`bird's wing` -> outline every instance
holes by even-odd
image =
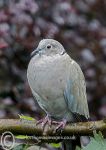
[[[64,92],[64,96],[68,106],[68,109],[73,113],[78,114],[84,116],[88,119],[89,117],[89,113],[87,101],[86,92],[86,88],[85,79],[83,74],[79,66],[76,62],[72,60],[71,62],[70,60],[69,68],[69,72],[67,82],[67,84]]]

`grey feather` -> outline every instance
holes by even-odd
[[[89,117],[89,113],[86,95],[86,88],[84,76],[78,64],[73,60],[72,60],[70,56],[66,53],[64,48],[59,42],[52,39],[43,39],[39,44],[36,50],[32,53],[32,57],[29,63],[27,71],[27,76],[30,87],[33,95],[36,99],[41,108],[47,113],[49,117],[56,119],[58,121],[66,120],[71,122],[75,121],[75,117],[74,114],[82,115],[88,119]],[[71,149],[71,143],[66,140],[65,143],[65,147],[67,150]],[[74,142],[74,149],[76,145]]]
[[[65,118],[69,121],[73,121],[72,113],[77,113],[77,114],[85,116],[87,118],[89,118],[89,113],[86,95],[86,88],[84,76],[78,64],[73,60],[71,58],[67,53],[61,53],[65,51],[62,45],[58,42],[54,40],[50,39],[46,39],[41,41],[37,49],[37,55],[33,56],[28,66],[27,75],[28,81],[34,96],[37,100],[40,106],[50,115],[59,118],[61,120]],[[52,46],[51,50],[47,49],[47,51],[45,46],[49,44],[53,45]],[[39,52],[39,48],[40,50],[40,55]]]
[[[68,79],[65,91],[64,90],[65,99],[67,103],[69,110],[74,113],[77,113],[84,116],[88,119],[89,117],[89,112],[87,103],[86,90],[86,86],[84,76],[79,66],[76,62],[72,60],[70,63]]]

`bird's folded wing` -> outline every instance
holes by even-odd
[[[82,115],[86,117],[88,120],[89,116],[89,113],[87,101],[86,94],[86,88],[84,76],[79,66],[76,62],[74,62],[74,61],[70,63],[69,68],[69,72],[67,82],[66,88],[64,92],[64,96],[67,103],[68,108],[71,112],[76,113],[80,115]]]

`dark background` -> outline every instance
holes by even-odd
[[[62,43],[69,54],[73,58],[79,63],[84,73],[86,79],[87,89],[87,93],[89,105],[90,115],[93,120],[97,120],[106,117],[106,66],[105,61],[106,63],[106,0],[0,0],[0,118],[18,118],[18,114],[29,115],[33,117],[40,118],[42,114],[41,111],[37,105],[33,100],[27,81],[26,74],[27,67],[30,57],[30,52],[36,48],[40,40],[44,38],[52,38],[57,40]]]

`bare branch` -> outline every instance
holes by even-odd
[[[46,126],[44,130],[44,132],[42,129],[40,125],[37,125],[36,127],[36,120],[34,121],[30,121],[22,119],[0,119],[0,134],[1,134],[6,131],[10,131],[15,135],[27,135],[44,136],[56,136],[56,133],[53,133],[53,132],[56,127],[54,124],[52,127],[49,127],[47,124]],[[61,134],[61,136],[65,136],[80,135],[91,135],[93,132],[93,130],[100,131],[106,130],[106,120],[101,120],[99,121],[95,121],[83,122],[67,124],[65,128]],[[59,136],[60,134],[58,133],[57,135]]]

